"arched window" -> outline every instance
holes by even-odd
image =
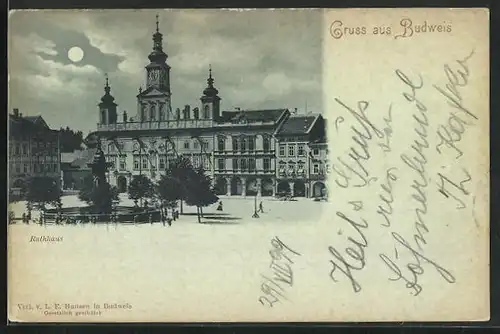
[[[225,138],[221,136],[221,137],[218,138],[218,150],[221,151],[225,151]]]
[[[246,171],[247,169],[247,159],[243,158],[242,160],[241,158],[241,167],[240,167],[242,171]]]
[[[199,110],[198,108],[194,108],[193,111],[193,115],[194,119],[199,119]]]
[[[255,149],[255,136],[251,136],[249,137],[248,138],[248,150],[250,151],[254,151]]]
[[[165,119],[165,105],[164,103],[160,103],[159,106],[159,113],[160,121],[164,121]]]
[[[141,110],[141,117],[140,121],[143,122],[146,120],[146,106],[144,105],[142,105]]]
[[[241,146],[240,148],[242,152],[246,151],[247,147],[247,138],[243,137],[241,139]]]
[[[238,138],[234,136],[232,139],[232,145],[233,151],[238,151],[239,143]]]
[[[209,119],[210,117],[210,109],[209,105],[205,105],[204,109],[204,113],[203,115],[204,119]]]
[[[156,107],[155,105],[151,105],[150,108],[150,121],[156,121]]]
[[[106,124],[106,111],[107,110],[103,109],[101,111],[101,122],[102,124]]]

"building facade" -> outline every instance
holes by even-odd
[[[319,172],[315,167],[317,163],[315,153],[316,147],[313,143],[324,141],[325,135],[325,121],[321,115],[302,115],[290,117],[277,128],[274,134],[278,145],[276,166],[277,188],[278,193],[282,193],[297,197],[323,197],[322,193],[312,191],[319,187],[326,188],[325,182],[325,178],[319,176]]]
[[[50,129],[41,116],[23,116],[18,109],[14,109],[12,114],[9,114],[9,186],[11,194],[18,195],[26,185],[29,178],[36,176],[46,176],[54,178],[55,182],[60,185],[60,162],[59,131]]]
[[[170,88],[170,67],[167,63],[168,56],[163,49],[162,42],[163,36],[159,31],[157,20],[156,31],[153,35],[153,50],[149,55],[149,64],[145,67],[146,81],[145,89],[140,88],[137,96],[137,111],[131,118],[125,111],[119,118],[116,105],[107,77],[99,108],[99,121],[94,135],[100,138],[102,147],[111,166],[108,177],[110,183],[117,186],[120,192],[125,192],[133,176],[141,174],[146,175],[154,181],[158,180],[168,167],[170,161],[178,155],[189,157],[194,167],[202,167],[213,179],[215,192],[219,195],[254,196],[275,196],[278,189],[277,176],[278,166],[276,156],[280,140],[290,140],[288,134],[279,129],[288,129],[288,122],[296,122],[287,108],[266,110],[239,110],[225,111],[221,110],[221,98],[215,86],[211,68],[209,68],[206,88],[201,92],[199,105],[193,107],[189,105],[174,110],[172,106],[172,96]],[[311,118],[312,132],[299,134],[300,140],[306,147],[315,133],[322,122],[318,115]],[[306,182],[308,190],[297,190],[295,196],[309,196],[309,173],[288,175],[289,183],[294,176]],[[303,158],[305,170],[309,170],[309,155],[295,156],[297,165]]]

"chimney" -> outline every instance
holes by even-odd
[[[14,108],[13,111],[13,115],[17,117],[19,117],[19,109],[18,108]]]

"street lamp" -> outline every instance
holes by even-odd
[[[258,193],[257,188],[257,182],[255,179],[255,183],[254,186],[250,187],[255,191],[254,204],[254,212],[252,216],[252,218],[260,218],[257,211],[257,197]]]

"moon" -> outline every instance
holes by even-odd
[[[73,62],[80,62],[83,58],[84,54],[83,50],[79,47],[73,47],[69,49],[68,54],[68,58]]]

